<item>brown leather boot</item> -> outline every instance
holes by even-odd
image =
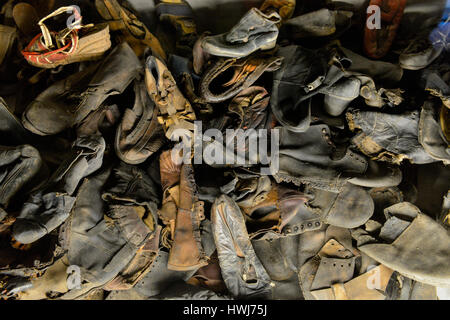
[[[169,270],[185,271],[190,270],[197,269],[208,264],[201,242],[200,231],[200,222],[205,219],[204,212],[203,202],[198,200],[196,187],[192,165],[188,165],[184,164],[181,168],[179,192],[179,204],[176,218],[175,227],[174,240],[169,254],[168,267]]]
[[[160,218],[163,222],[169,228],[172,241],[175,231],[175,221],[177,212],[179,197],[179,186],[180,180],[181,164],[177,165],[172,159],[170,150],[162,153],[160,157],[160,171],[161,183],[163,191],[163,195],[162,206],[158,213]]]

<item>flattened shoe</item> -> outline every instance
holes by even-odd
[[[156,296],[162,293],[172,285],[177,282],[186,282],[198,271],[195,269],[184,271],[175,271],[167,268],[168,265],[169,253],[162,248],[161,248],[145,276],[141,280],[137,282],[133,289],[145,298]],[[216,249],[214,242],[212,231],[211,222],[206,219],[202,221],[200,230],[202,245],[205,251],[206,256],[211,257]]]
[[[331,284],[330,288],[315,290],[311,291],[311,294],[318,300],[386,300],[389,295],[388,290],[391,279],[394,273],[393,270],[383,265],[378,265],[369,271],[344,283],[343,282],[339,282]]]
[[[299,284],[302,290],[303,296],[306,300],[313,300],[318,299],[312,294],[314,290],[325,288],[334,284],[344,283],[351,280],[355,272],[356,262],[357,256],[352,248],[347,248],[334,238],[331,238],[323,245],[319,251],[315,254],[304,264],[299,268],[298,275]]]
[[[280,128],[280,137],[279,152],[272,156],[270,167],[272,174],[277,182],[291,182],[299,186],[302,184],[307,184],[317,188],[337,192],[346,183],[348,179],[357,176],[362,175],[367,171],[368,165],[368,160],[364,157],[354,152],[349,148],[344,146],[339,152],[331,139],[331,133],[330,128],[326,125],[313,125],[305,132],[292,132],[284,127]]]
[[[23,57],[32,65],[41,68],[55,68],[61,65],[65,65],[77,62],[99,59],[111,46],[109,31],[109,26],[105,24],[81,26],[81,21],[82,17],[75,7],[71,6],[67,7],[61,7],[48,16],[40,20],[39,23],[42,33],[35,36],[22,52]],[[72,25],[68,28],[59,32],[50,31],[44,23],[47,19],[67,12],[73,12],[76,18]]]
[[[293,18],[289,20],[285,23],[285,27],[290,37],[295,38],[320,37],[328,36],[334,34],[336,31],[336,18],[337,12],[324,8],[322,9],[304,14]]]
[[[121,160],[130,164],[138,164],[143,162],[160,149],[165,142],[165,138],[163,128],[158,121],[158,109],[148,95],[146,91],[145,83],[136,80],[134,85],[135,97],[133,109],[126,109],[122,119],[116,131],[115,148],[116,153]]]
[[[257,256],[266,270],[273,283],[271,299],[280,300],[299,300],[303,298],[298,279],[298,246],[299,238],[295,236],[291,236],[281,235],[272,231],[268,231],[253,238],[252,237],[251,242]]]
[[[389,219],[386,222],[380,232],[380,240],[374,239],[373,237],[358,245],[359,250],[387,267],[392,269],[409,278],[423,283],[435,286],[448,286],[450,282],[450,262],[448,258],[450,251],[449,233],[444,227],[425,214],[421,213],[419,209],[410,203],[405,202],[397,204],[386,209],[385,213]]]
[[[223,278],[226,285],[230,293],[235,297],[248,299],[249,298],[267,298],[271,296],[271,280],[264,267],[261,263],[254,250],[246,229],[243,216],[237,204],[227,196],[223,195],[216,199],[211,211],[214,237],[217,248],[218,256]]]
[[[90,67],[57,82],[44,91],[27,107],[22,116],[22,122],[25,128],[38,135],[54,135],[79,124],[92,112],[99,108],[109,96],[122,93],[138,75],[141,64],[127,43],[122,43],[115,48],[101,63]]]
[[[269,14],[265,14],[256,8],[252,8],[229,32],[214,36],[208,36],[203,39],[201,44],[204,51],[212,55],[220,57],[237,58],[241,58],[249,55],[258,50],[269,50],[275,47],[279,31],[276,25],[281,19],[277,12],[273,12]]]

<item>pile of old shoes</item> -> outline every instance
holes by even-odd
[[[136,11],[135,0],[80,1],[69,7],[65,1],[9,0],[0,11],[0,299],[165,300],[181,299],[386,300],[449,299],[450,277],[450,110],[449,18],[443,12],[445,0],[435,0],[426,11],[417,1],[359,0],[330,0],[311,3],[292,0],[264,0],[259,7],[230,3],[232,14],[223,26],[186,0],[157,0],[151,10]]]

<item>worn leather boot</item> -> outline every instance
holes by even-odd
[[[74,288],[63,295],[60,299],[72,299],[82,297],[94,289],[103,287],[107,283],[113,285],[114,281],[130,272],[130,282],[134,282],[134,276],[140,277],[130,269],[130,265],[138,258],[136,254],[148,244],[148,240],[156,236],[158,231],[157,224],[156,211],[158,198],[156,185],[147,174],[138,168],[122,164],[111,173],[111,166],[107,165],[102,171],[97,174],[85,179],[77,196],[77,201],[72,215],[60,232],[62,246],[67,252],[68,261],[70,265],[76,265],[80,267],[81,284],[80,288]],[[111,188],[106,182],[111,178]],[[106,192],[102,191],[106,188]]]
[[[304,132],[309,128],[311,120],[311,98],[318,93],[326,93],[325,90],[334,84],[344,76],[344,68],[343,64],[347,65],[350,62],[344,57],[339,56],[336,50],[325,48],[314,50],[309,49],[298,46],[292,45],[280,49],[277,54],[280,57],[284,58],[282,67],[274,73],[274,77],[271,100],[271,106],[273,114],[281,125],[290,130],[296,132]],[[331,59],[332,63],[328,63]]]
[[[86,69],[70,76],[66,79],[57,82],[44,91],[27,107],[22,116],[22,122],[25,128],[38,135],[52,135],[79,124],[92,112],[99,108],[109,96],[122,93],[137,76],[141,65],[138,59],[127,43],[119,45],[99,64]]]
[[[159,111],[158,116],[158,121],[163,127],[167,138],[170,139],[174,138],[173,133],[178,129],[189,130],[193,135],[194,123],[196,116],[190,103],[182,94],[177,85],[175,80],[165,64],[156,57],[151,56],[146,60],[145,71],[145,79],[148,93],[150,97],[154,102]]]
[[[306,300],[313,300],[317,299],[313,293],[315,290],[325,288],[335,284],[342,284],[352,279],[355,272],[356,262],[359,257],[354,249],[346,247],[333,237],[324,244],[320,250],[299,269],[298,279],[302,289],[303,295]]]
[[[303,298],[298,279],[298,248],[299,236],[281,235],[272,231],[267,231],[252,237],[251,242],[257,256],[266,270],[273,283],[271,299],[280,300],[299,300]]]
[[[410,111],[399,114],[392,114],[370,111],[366,111],[351,109],[346,114],[350,130],[360,133],[353,138],[352,142],[365,154],[373,159],[387,161],[397,164],[401,163],[405,158],[416,164],[424,164],[438,161],[431,157],[420,144],[418,140],[419,128],[419,111]]]
[[[16,240],[24,244],[35,242],[61,225],[69,216],[76,198],[72,196],[82,179],[96,171],[102,166],[105,147],[105,140],[100,136],[88,136],[79,138],[74,142],[72,153],[68,157],[58,168],[46,183],[31,195],[27,202],[24,204],[13,226],[13,235]]]
[[[196,273],[197,269],[195,269],[184,271],[176,271],[168,269],[168,264],[169,254],[165,248],[161,248],[145,276],[141,280],[137,282],[133,289],[136,292],[141,296],[146,298],[155,296],[162,293],[175,283],[180,281],[185,282],[189,280]],[[216,249],[212,231],[211,222],[206,219],[202,221],[200,229],[201,235],[201,240],[205,253],[210,258]],[[160,244],[164,247],[164,243]]]
[[[130,164],[138,164],[145,161],[162,147],[165,141],[163,128],[158,121],[158,109],[153,101],[149,97],[147,93],[145,82],[136,80],[134,84],[135,101],[132,109],[126,109],[123,117],[116,131],[115,148],[116,153],[121,160]]]
[[[348,183],[343,186],[341,191],[336,193],[315,188],[307,187],[305,192],[311,199],[305,204],[309,209],[316,214],[319,219],[324,223],[343,228],[349,229],[358,227],[366,223],[374,213],[374,202],[366,190],[360,187]]]
[[[275,47],[278,35],[278,29],[276,25],[281,19],[278,13],[274,12],[269,14],[265,14],[256,8],[252,8],[228,33],[212,36],[208,36],[204,38],[201,45],[204,51],[215,56],[233,58],[241,58],[249,55],[258,50],[269,50]]]
[[[319,37],[323,37],[332,35],[336,32],[337,28],[336,24],[337,16],[344,14],[350,18],[353,13],[346,11],[334,11],[324,8],[322,9],[304,14],[293,18],[287,21],[284,26],[287,30],[286,33],[291,38],[297,39],[300,38]]]
[[[188,165],[184,164],[181,168],[180,174],[179,195],[179,200],[175,225],[174,237],[172,247],[169,254],[168,267],[171,270],[185,271],[199,268],[203,266],[207,265],[207,259],[201,241],[200,227],[201,221],[205,219],[204,212],[204,203],[198,199],[193,169],[192,165]]]
[[[331,131],[327,125],[313,125],[304,133],[292,132],[283,127],[280,131],[280,144],[278,154],[272,155],[271,164],[271,171],[276,181],[292,182],[297,185],[306,184],[329,191],[338,192],[347,181],[354,184],[367,187],[396,186],[401,182],[402,174],[398,167],[371,161],[361,155],[354,152],[346,145],[335,145],[331,139]],[[311,158],[311,154],[316,155]]]
[[[264,72],[272,72],[278,70],[282,64],[283,58],[263,53],[255,54],[245,58],[239,59],[232,58],[228,59],[222,58],[215,60],[203,74],[199,85],[200,97],[207,102],[214,103],[218,103],[232,98],[251,86],[261,77]],[[224,77],[230,70],[234,71],[231,79],[226,78],[225,83],[222,83]]]
[[[356,77],[349,77],[341,80],[329,88],[325,89],[324,107],[325,111],[332,116],[336,117],[341,115],[353,100],[360,96],[361,81]]]
[[[226,285],[229,291],[234,297],[250,299],[255,298],[267,298],[271,296],[271,280],[264,267],[261,263],[254,250],[246,229],[244,218],[237,204],[227,196],[223,195],[216,199],[211,212],[213,227],[214,237],[217,248],[218,256],[223,278]]]

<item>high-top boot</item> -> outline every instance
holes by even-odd
[[[201,241],[200,230],[201,221],[205,219],[204,212],[203,201],[198,201],[197,190],[194,178],[194,174],[192,165],[184,164],[181,168],[179,194],[179,202],[175,225],[174,240],[170,251],[168,263],[168,269],[173,270],[179,270],[181,271],[197,269],[208,264]]]

